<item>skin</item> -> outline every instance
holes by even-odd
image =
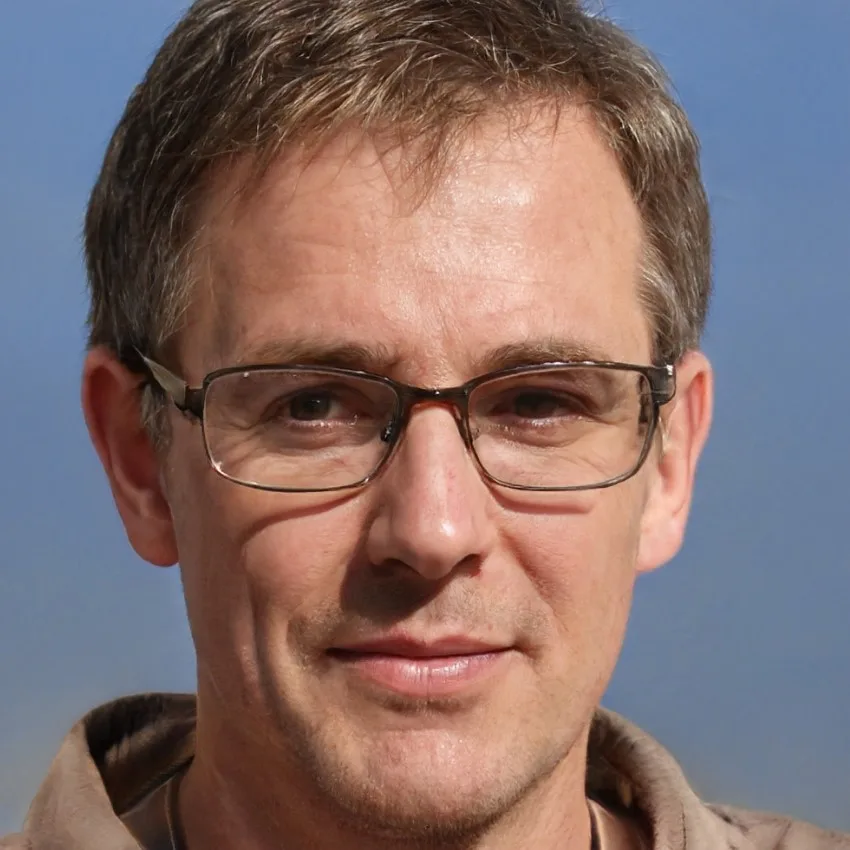
[[[711,417],[711,368],[702,354],[691,351],[678,365],[678,396],[664,411],[666,438],[635,477],[615,487],[576,494],[526,494],[486,484],[465,448],[450,409],[437,403],[417,407],[392,461],[370,486],[343,494],[274,494],[240,487],[216,475],[205,460],[199,426],[172,412],[173,442],[160,458],[139,425],[134,381],[107,351],[97,349],[86,358],[83,393],[87,421],[132,545],[142,558],[164,567],[179,560],[198,661],[198,754],[182,786],[180,803],[190,848],[375,848],[380,847],[587,848],[590,836],[583,777],[589,725],[620,651],[636,576],[671,559],[682,542],[697,461]],[[479,123],[423,202],[399,175],[404,155],[350,132],[304,162],[293,154],[275,164],[252,193],[234,198],[240,168],[216,176],[205,207],[199,285],[173,368],[194,386],[213,368],[282,355],[294,346],[369,345],[381,349],[357,365],[421,387],[455,385],[502,364],[496,349],[519,346],[595,352],[608,359],[649,364],[651,332],[636,296],[642,233],[639,216],[616,162],[586,114],[565,109],[555,129],[549,116],[532,115],[519,132],[498,115]],[[463,634],[507,649],[494,675],[450,697],[408,697],[371,685],[327,653],[332,647],[385,634],[392,628],[421,639]],[[513,359],[534,360],[546,352],[520,351]]]

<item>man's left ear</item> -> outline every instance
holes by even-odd
[[[677,364],[677,389],[675,398],[661,413],[659,445],[655,447],[647,462],[652,467],[650,488],[641,523],[641,535],[637,564],[639,573],[649,571],[669,561],[681,548],[692,496],[696,466],[710,430],[713,404],[713,376],[710,363],[702,352],[690,351]]]

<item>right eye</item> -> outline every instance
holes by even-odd
[[[371,416],[370,403],[368,399],[352,392],[347,393],[321,388],[310,388],[282,396],[268,405],[261,419],[267,422],[316,424],[329,423],[350,423]]]
[[[312,390],[296,394],[283,402],[278,408],[279,414],[289,415],[293,419],[299,421],[318,421],[330,418],[345,418],[332,415],[344,413],[344,405],[328,391]]]

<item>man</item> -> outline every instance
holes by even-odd
[[[682,541],[697,462],[711,419],[712,369],[698,348],[710,290],[709,223],[694,135],[653,60],[615,27],[565,0],[198,0],[167,39],[114,134],[87,214],[86,247],[92,294],[90,349],[83,376],[84,413],[133,548],[155,566],[180,564],[198,664],[197,698],[153,694],[102,706],[83,720],[65,741],[19,835],[3,847],[172,850],[263,848],[568,848],[850,848],[849,839],[785,819],[702,805],[667,752],[623,719],[597,708],[622,644],[634,580],[672,558]]]

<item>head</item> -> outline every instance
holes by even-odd
[[[130,540],[140,557],[162,566],[180,562],[198,663],[199,756],[221,771],[228,754],[245,753],[254,773],[287,778],[294,802],[367,830],[423,836],[475,834],[548,787],[580,793],[587,729],[621,649],[635,577],[669,560],[682,542],[697,459],[711,420],[711,369],[697,349],[709,294],[709,227],[695,138],[655,62],[611,23],[585,14],[576,3],[522,0],[320,3],[315,0],[199,0],[167,39],[117,127],[88,211],[86,247],[92,293],[90,348],[84,375],[84,410]],[[322,492],[275,492],[235,484],[211,468],[199,423],[181,415],[146,373],[137,351],[197,387],[212,370],[261,362],[353,368],[420,388],[456,387],[493,370],[563,359],[676,366],[678,386],[635,474],[611,487],[550,491],[511,489],[485,477],[458,409],[433,397],[411,407],[389,459],[362,487]]]

